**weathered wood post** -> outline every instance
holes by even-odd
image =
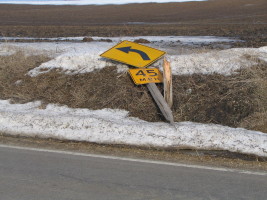
[[[173,103],[173,98],[172,81],[172,73],[170,63],[164,56],[163,63],[163,76],[164,92],[164,98],[168,104],[170,108],[172,107]]]
[[[171,122],[169,123],[175,126],[174,124],[174,120],[172,112],[169,106],[162,95],[155,83],[148,83],[147,86],[152,96],[162,113],[167,121]]]
[[[151,68],[147,69],[144,67],[152,66],[150,65],[163,56],[166,52],[136,43],[129,41],[123,41],[116,45],[107,51],[101,54],[100,56],[117,61],[137,67],[137,71],[133,69],[129,70],[130,75],[136,84],[146,84],[151,94],[162,113],[168,122],[169,121],[174,127],[174,120],[171,109],[172,104],[171,77],[171,72],[170,68],[166,67],[165,74],[166,74],[166,86],[167,88],[163,90],[166,91],[165,97],[167,101],[167,103],[163,96],[157,87],[155,83],[162,82],[162,76],[160,79],[159,73],[156,68],[152,69]],[[167,67],[168,65],[167,61],[163,61],[166,63]]]

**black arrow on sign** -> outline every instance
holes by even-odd
[[[150,60],[149,56],[144,52],[136,49],[132,49],[131,46],[127,46],[129,47],[116,48],[119,50],[126,53],[133,52],[137,53],[141,56],[143,60]]]

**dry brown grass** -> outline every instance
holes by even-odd
[[[201,122],[208,122],[221,124],[236,127],[242,127],[267,132],[266,126],[267,122],[267,115],[266,111],[267,107],[266,103],[267,95],[266,91],[267,89],[266,81],[267,73],[267,65],[263,63],[259,63],[257,66],[247,69],[241,71],[240,74],[226,77],[221,75],[198,75],[174,77],[175,102],[174,107],[176,120],[179,121],[187,120]]]
[[[55,70],[45,74],[34,77],[25,76],[26,72],[34,67],[38,66],[40,63],[49,59],[44,56],[33,56],[27,57],[21,53],[10,56],[0,58],[0,99],[13,99],[13,101],[23,103],[36,100],[41,100],[45,103],[58,103],[77,108],[102,109],[103,108],[124,109],[129,111],[131,116],[137,117],[149,121],[160,121],[164,120],[145,86],[135,86],[128,74],[118,74],[115,67],[108,67],[101,70],[86,74],[68,75]],[[258,65],[248,69],[242,70],[239,74],[226,77],[218,74],[206,75],[174,76],[173,84],[174,100],[173,113],[176,121],[190,121],[206,123],[214,123],[226,125],[234,127],[240,127],[267,132],[266,121],[267,117],[266,113],[267,107],[267,85],[266,81],[267,73],[267,64],[262,62],[258,61]]]
[[[242,127],[261,131],[262,130],[267,130],[267,64],[259,61],[257,62],[261,63],[257,66],[251,69],[247,69],[246,72],[248,77],[246,81],[245,79],[246,84],[251,84],[255,86],[255,91],[253,92],[255,96],[255,103],[258,109],[251,115],[250,115],[242,120],[241,121],[239,125]],[[255,58],[251,57],[251,59],[255,60]]]
[[[18,93],[14,95],[12,91],[17,84],[16,83],[17,81],[25,79],[25,75],[29,70],[34,68],[41,64],[42,63],[49,60],[49,58],[45,56],[41,55],[35,56],[27,56],[23,53],[21,52],[16,53],[10,56],[0,56],[0,94],[1,98],[10,99],[8,98],[18,99],[22,101],[23,103],[23,98],[26,103],[29,99],[25,99],[25,95]]]

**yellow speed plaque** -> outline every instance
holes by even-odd
[[[130,69],[129,72],[135,84],[137,85],[151,83],[159,83],[163,82],[163,80],[161,72],[156,68],[144,68],[142,69]]]
[[[133,42],[127,41],[123,41],[102,54],[100,56],[120,62],[131,65],[136,67],[140,67],[141,68],[146,67],[153,63],[164,55],[166,52]]]

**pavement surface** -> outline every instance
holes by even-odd
[[[267,173],[259,172],[237,170],[233,170],[225,168],[215,168],[202,166],[146,160],[133,159],[71,152],[56,151],[43,149],[23,148],[12,146],[0,145],[0,200],[64,200],[81,200],[85,199],[102,200],[112,200],[125,199],[130,200],[169,199],[194,200],[243,199],[266,199],[267,193]]]

